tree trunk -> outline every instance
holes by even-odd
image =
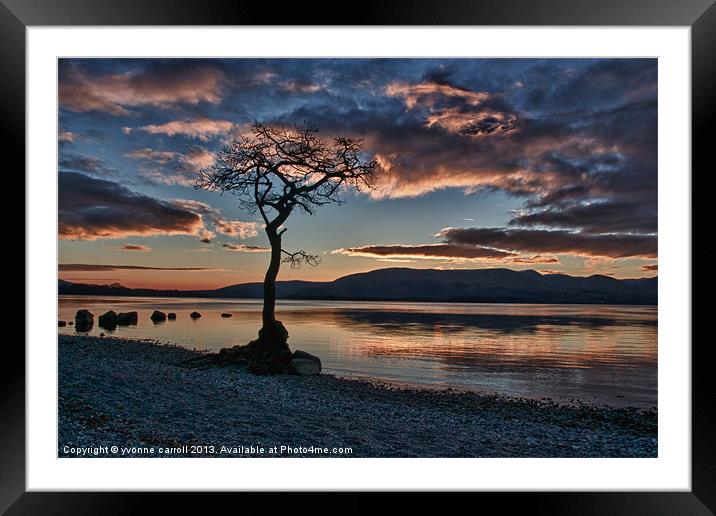
[[[275,310],[276,294],[276,281],[281,262],[281,237],[275,230],[266,228],[271,247],[271,256],[270,263],[265,276],[264,283],[262,322],[264,332],[273,332],[276,326]]]

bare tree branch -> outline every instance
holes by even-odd
[[[342,202],[340,194],[348,188],[360,190],[364,187],[371,188],[376,166],[375,160],[367,161],[361,156],[363,142],[358,139],[336,137],[326,140],[317,137],[318,129],[310,124],[290,129],[266,126],[257,122],[252,125],[251,135],[239,137],[220,151],[211,167],[200,171],[196,187],[223,193],[228,192],[237,196],[241,205],[253,213],[259,211],[267,226],[273,223],[268,212],[273,212],[275,218],[283,212],[291,213],[294,207],[305,213],[314,214],[319,206]]]
[[[312,266],[318,266],[321,260],[318,255],[309,254],[302,250],[292,253],[281,248],[281,252],[286,255],[281,262],[288,263],[292,269],[298,269],[304,264]]]
[[[326,139],[318,138],[318,128],[309,123],[291,128],[269,126],[254,122],[249,135],[241,135],[217,153],[211,166],[200,171],[195,186],[202,189],[235,195],[241,207],[253,214],[258,212],[264,221],[266,233],[271,245],[271,259],[264,282],[264,297],[263,318],[264,330],[274,330],[276,326],[275,313],[276,279],[281,263],[288,263],[293,269],[305,264],[316,266],[320,263],[320,258],[303,250],[291,253],[281,247],[286,227],[282,227],[294,210],[314,215],[319,207],[333,203],[342,204],[341,194],[352,188],[359,191],[372,186],[377,162],[364,156],[362,140],[338,136]]]

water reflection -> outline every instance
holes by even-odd
[[[335,323],[354,327],[358,325],[364,329],[394,333],[399,333],[452,332],[458,333],[477,329],[488,330],[504,334],[523,333],[533,333],[548,326],[576,326],[595,330],[624,323],[620,319],[601,316],[549,315],[530,315],[445,313],[398,311],[336,309],[332,310],[313,310],[309,312],[289,312],[291,316],[298,318],[302,316],[314,318],[332,319]],[[656,327],[657,323],[656,319],[641,319],[635,318],[630,320],[630,325],[642,325]]]
[[[657,312],[655,307],[567,305],[505,305],[286,301],[279,303],[278,315],[290,331],[290,346],[320,355],[327,372],[347,376],[363,376],[393,381],[501,392],[510,395],[605,402],[623,405],[655,405],[657,389]],[[105,298],[64,296],[59,301],[60,319],[71,320],[78,309],[87,308],[97,317],[108,310],[138,312],[138,325],[118,328],[104,333],[129,338],[150,338],[200,349],[215,349],[245,343],[254,338],[261,321],[259,300],[224,300],[160,298]],[[176,313],[177,318],[154,325],[149,318],[154,310]],[[76,330],[70,326],[57,329],[60,333],[71,334]],[[196,310],[203,318],[193,320],[189,314]],[[87,333],[96,336],[102,330],[96,326]]]

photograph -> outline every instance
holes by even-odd
[[[3,363],[0,447],[0,514],[11,516],[70,514],[139,514],[157,503],[167,512],[220,512],[229,498],[322,511],[367,512],[395,492],[423,507],[424,496],[460,495],[510,513],[716,516],[713,346],[693,332],[705,306],[692,298],[706,276],[694,267],[694,225],[711,203],[698,201],[698,170],[710,168],[716,84],[716,0],[538,0],[445,0],[439,5],[396,0],[344,11],[316,6],[185,0],[0,0],[1,126],[8,153],[9,200],[23,202],[24,238],[6,244],[6,277],[11,282],[24,278],[24,345],[7,344]]]
[[[62,458],[659,458],[658,164],[659,60],[653,57],[508,58],[422,57],[181,58],[63,57],[57,58],[57,457]]]

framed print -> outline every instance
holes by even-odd
[[[4,139],[26,173],[26,348],[13,347],[3,380],[2,508],[10,514],[107,511],[178,491],[467,491],[501,500],[516,493],[539,513],[711,514],[714,510],[710,347],[692,339],[692,170],[703,162],[713,103],[716,8],[710,2],[582,4],[499,2],[433,7],[396,2],[358,10],[352,20],[314,19],[292,7],[278,14],[256,5],[187,2],[3,2]]]

